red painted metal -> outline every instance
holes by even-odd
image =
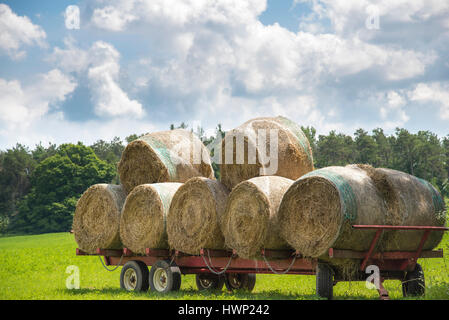
[[[394,251],[392,252],[382,252],[372,253],[371,259],[376,260],[387,260],[408,259],[412,259],[416,257],[416,252],[412,251]],[[359,251],[345,250],[330,248],[328,251],[328,256],[331,258],[352,259],[356,259],[361,260],[365,258],[366,252]],[[419,258],[443,258],[443,250],[439,249],[440,250],[425,251],[421,251]]]
[[[388,291],[384,288],[383,283],[384,279],[385,278],[381,277],[379,283],[379,288],[377,288],[378,294],[379,292],[380,300],[387,300],[391,299],[389,297]]]
[[[168,257],[171,256],[170,250],[162,249],[154,249],[146,248],[145,250],[145,254],[148,256],[164,257]]]
[[[423,235],[420,242],[417,250],[414,257],[413,257],[409,266],[410,270],[414,270],[416,264],[418,259],[419,258],[422,251],[422,249],[430,234],[431,230],[426,230]]]
[[[420,230],[441,231],[445,231],[449,230],[449,228],[445,227],[431,226],[402,226],[382,225],[353,225],[352,227],[356,229],[377,229],[398,230]]]
[[[341,258],[361,260],[360,271],[364,271],[368,263],[377,265],[381,271],[382,279],[378,289],[381,299],[388,299],[388,291],[382,286],[383,279],[395,279],[402,280],[406,271],[413,270],[419,258],[443,258],[443,250],[427,251],[422,250],[431,232],[449,230],[445,227],[423,226],[399,226],[377,225],[353,225],[354,229],[374,229],[376,232],[367,252],[329,248],[328,253],[330,259]],[[76,248],[76,254],[81,256],[96,255],[104,256],[105,265],[122,265],[132,260],[139,260],[150,266],[160,259],[171,259],[180,269],[183,274],[211,273],[208,265],[213,269],[219,272],[227,268],[225,273],[256,273],[271,274],[272,272],[264,260],[256,259],[244,259],[238,256],[235,251],[202,249],[199,255],[189,255],[181,252],[162,249],[153,249],[147,248],[144,255],[137,255],[125,247],[123,250],[105,249],[97,249],[96,254],[90,254]],[[315,275],[318,259],[306,258],[302,257],[298,251],[288,250],[272,250],[262,249],[261,256],[269,259],[274,271],[283,271],[288,268],[296,257],[295,261],[287,274]],[[420,230],[424,232],[416,251],[375,252],[376,246],[384,230]],[[345,280],[334,278],[335,282]]]
[[[365,270],[366,265],[372,254],[382,233],[383,233],[383,229],[378,229],[372,241],[368,251],[365,256],[363,261],[361,264],[360,269],[361,271]]]

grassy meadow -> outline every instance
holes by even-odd
[[[194,275],[183,276],[181,289],[179,292],[166,295],[151,293],[139,293],[127,292],[120,289],[119,282],[120,268],[113,272],[109,272],[104,269],[97,256],[76,256],[75,252],[76,246],[73,235],[68,233],[56,233],[30,236],[4,237],[0,238],[0,299],[4,300],[17,299],[90,299],[98,300],[105,299],[300,299],[318,299],[315,295],[315,276],[279,275],[257,275],[257,281],[253,293],[228,293],[225,289],[217,293],[200,293],[196,288]],[[426,296],[419,299],[449,299],[449,233],[446,234],[440,246],[445,250],[445,259],[429,259],[419,261],[424,268],[427,291]],[[366,288],[364,282],[353,282],[349,283],[338,283],[334,288],[334,299],[378,299],[377,290],[370,290]],[[66,279],[69,275],[65,269],[72,264],[78,266],[80,271],[80,290],[70,290],[66,288]],[[383,284],[389,290],[391,299],[402,299],[401,285],[399,281],[387,281]]]

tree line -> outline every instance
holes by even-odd
[[[70,231],[77,200],[89,186],[98,183],[119,183],[117,164],[126,145],[142,135],[133,134],[122,140],[117,137],[110,141],[99,140],[88,147],[81,143],[43,146],[37,144],[33,150],[19,143],[14,147],[0,152],[0,233],[17,234],[25,234]],[[410,132],[405,129],[397,128],[394,134],[387,135],[379,127],[370,133],[360,128],[352,136],[332,131],[326,135],[317,135],[314,127],[301,127],[309,140],[313,152],[315,167],[320,168],[334,165],[341,166],[353,163],[371,164],[376,167],[390,168],[406,172],[429,181],[445,196],[449,196],[449,135],[441,138],[429,131]],[[219,124],[213,136],[206,137],[203,128],[190,129],[207,145],[217,138],[226,135]],[[177,126],[171,124],[170,129],[180,128],[189,129],[184,122]],[[216,178],[220,177],[219,166],[213,163]]]

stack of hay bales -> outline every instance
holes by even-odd
[[[430,183],[402,172],[363,165],[352,165],[314,170],[312,153],[308,140],[298,125],[283,117],[253,119],[226,134],[219,148],[221,155],[221,181],[215,181],[208,150],[196,136],[185,130],[174,130],[149,134],[129,144],[125,149],[118,167],[122,186],[100,184],[90,187],[80,198],[74,215],[73,228],[80,249],[93,254],[97,248],[119,249],[124,246],[139,254],[144,254],[146,248],[173,249],[197,256],[201,249],[231,249],[244,258],[260,258],[262,249],[295,249],[307,257],[326,259],[329,248],[363,251],[368,249],[375,231],[352,229],[353,224],[388,225],[419,225],[442,226],[445,222],[444,205],[441,195]],[[413,251],[418,245],[423,231],[387,231],[379,242],[381,251]],[[425,251],[434,248],[441,241],[442,232],[432,232],[424,246]],[[347,266],[346,262],[333,259],[334,265]]]
[[[93,186],[86,191],[78,201],[73,221],[73,229],[76,241],[80,249],[89,253],[95,253],[97,248],[108,249],[120,249],[124,245],[139,253],[143,253],[146,247],[168,248],[166,229],[166,219],[173,196],[182,183],[193,177],[201,176],[213,179],[213,171],[209,154],[207,149],[197,137],[189,131],[179,129],[148,134],[135,141],[131,142],[124,150],[118,169],[122,185],[118,186],[101,184]]]
[[[246,258],[260,258],[261,249],[285,249],[290,247],[279,235],[277,213],[283,194],[294,180],[313,169],[313,160],[310,144],[298,125],[283,117],[253,119],[227,133],[219,148],[221,152],[221,182],[203,178],[193,178],[180,187],[174,195],[167,219],[168,242],[171,248],[190,254],[199,254],[201,249],[234,249],[239,256]],[[278,166],[274,172],[267,173],[270,165],[262,159],[268,152],[271,159],[275,159]],[[244,144],[243,148],[239,148],[237,141],[240,140]],[[254,151],[253,164],[251,160],[250,149]],[[228,152],[228,161],[225,160],[226,152]]]
[[[231,163],[221,163],[221,182],[214,179],[208,150],[193,134],[185,130],[174,130],[148,134],[127,145],[118,164],[121,186],[93,186],[80,198],[74,217],[74,233],[80,249],[93,254],[97,248],[114,249],[125,247],[138,254],[144,254],[146,248],[175,249],[190,254],[199,254],[201,249],[235,249],[240,256],[248,258],[258,258],[262,249],[283,249],[290,248],[286,241],[281,238],[277,212],[284,193],[294,180],[313,169],[313,158],[308,140],[297,124],[283,117],[253,119],[228,133],[219,147],[225,160],[226,151],[232,155]],[[236,138],[244,142],[244,148],[240,149],[233,143]],[[275,163],[276,170],[270,171]],[[254,159],[250,154],[254,149]],[[266,162],[267,152],[270,161]]]

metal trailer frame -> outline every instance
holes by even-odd
[[[176,250],[154,249],[147,248],[144,255],[137,255],[127,248],[121,250],[111,249],[97,249],[96,254],[89,254],[79,249],[75,249],[78,256],[87,256],[92,255],[103,256],[105,266],[123,266],[131,261],[139,261],[147,266],[152,266],[161,260],[170,262],[170,266],[175,266],[179,268],[181,274],[211,274],[228,276],[239,274],[282,274],[317,275],[317,294],[328,299],[333,299],[333,286],[340,282],[349,281],[337,273],[332,266],[332,259],[352,259],[360,261],[360,267],[355,279],[351,279],[351,281],[365,281],[368,276],[365,272],[367,266],[376,265],[380,272],[380,281],[377,288],[381,300],[389,299],[388,293],[382,284],[385,279],[391,279],[400,280],[403,284],[403,294],[407,295],[405,287],[409,281],[424,281],[424,275],[422,271],[419,279],[407,279],[407,274],[416,271],[418,259],[423,258],[443,258],[443,249],[424,251],[423,247],[431,232],[443,232],[449,230],[445,227],[425,226],[359,225],[353,225],[353,229],[368,230],[377,230],[367,252],[329,248],[326,259],[303,257],[298,251],[288,250],[261,250],[261,259],[244,259],[238,256],[235,251],[202,249],[199,255],[189,255]],[[416,251],[405,251],[375,252],[376,246],[384,230],[407,230],[424,231]],[[411,294],[424,294],[424,288],[420,291]]]

